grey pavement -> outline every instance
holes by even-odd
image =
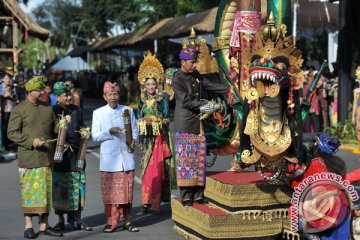
[[[140,178],[136,177],[132,215],[134,224],[140,228],[140,232],[136,233],[120,230],[113,233],[103,233],[102,230],[106,220],[104,213],[104,209],[101,197],[100,184],[100,178],[98,169],[99,163],[98,155],[99,151],[99,144],[90,142],[88,148],[86,173],[87,177],[86,202],[83,214],[83,220],[89,225],[95,227],[92,232],[66,230],[65,235],[62,239],[110,239],[165,240],[169,239],[176,240],[185,239],[173,230],[174,223],[171,219],[171,211],[170,204],[163,204],[161,207],[161,214],[157,215],[152,214],[140,215],[141,203],[141,186],[139,183]],[[8,161],[0,160],[0,239],[23,239],[24,224],[23,215],[21,207],[21,200],[17,167],[17,160],[12,160]],[[360,167],[360,155],[356,155],[349,151],[340,151],[339,154],[345,161],[349,171],[354,169]],[[89,126],[92,114],[92,110],[105,104],[103,100],[94,100],[86,99],[85,103],[84,114],[85,119]],[[231,156],[220,156],[217,160],[212,168],[208,168],[208,171],[221,171],[226,170],[230,167]],[[53,210],[50,213],[49,222],[51,226],[57,224],[57,218]],[[37,218],[34,218],[34,222],[35,230],[38,230]],[[43,236],[39,236],[38,239],[50,239],[50,237]],[[178,195],[178,191],[172,191],[174,196]],[[137,165],[136,176],[139,176]]]

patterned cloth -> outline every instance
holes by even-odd
[[[29,214],[34,214],[47,213],[51,210],[52,196],[52,171],[50,167],[41,167],[39,168],[35,168],[29,169],[23,168],[19,168],[20,180],[21,191],[22,199],[22,205],[24,213]]]
[[[54,94],[57,96],[58,96],[64,93],[69,93],[70,91],[70,87],[66,84],[63,82],[56,82],[53,87]]]
[[[104,83],[103,92],[105,94],[109,92],[118,92],[120,91],[120,87],[119,87],[118,83],[114,82],[116,83],[112,83],[108,81]]]
[[[171,154],[169,147],[162,135],[158,135],[153,142],[149,143],[148,150],[149,154],[145,154],[141,166],[143,170],[142,179],[142,204],[151,204],[151,208],[155,211],[159,212],[162,199],[162,191],[164,188],[165,178],[166,174],[165,169],[165,159],[170,158]],[[167,186],[167,190],[170,190],[169,183]],[[167,191],[166,195],[170,195],[170,191]],[[167,199],[170,199],[170,196],[166,196]]]
[[[30,80],[25,83],[25,88],[27,92],[34,91],[32,90],[37,90],[41,89],[45,87],[45,82],[47,82],[47,80],[45,76],[35,76],[30,79]]]
[[[105,212],[106,216],[111,218],[111,228],[115,229],[119,220],[123,218],[126,215],[131,216],[131,212],[133,195],[133,186],[135,174],[134,171],[129,171],[125,172],[100,172],[101,178],[101,184],[102,196],[105,207]]]
[[[54,172],[53,183],[53,206],[55,210],[56,214],[63,214],[67,212],[72,211],[82,210],[85,204],[85,193],[86,191],[85,186],[86,180],[84,171],[79,172]]]
[[[101,178],[101,185],[102,197],[104,204],[125,204],[132,203],[133,195],[133,188],[134,178],[135,174],[134,171],[129,171],[125,172],[100,172]]]
[[[180,187],[201,186],[205,186],[206,156],[206,143],[205,136],[196,134],[182,133],[176,132],[175,139],[175,157],[177,165],[177,174],[178,186]]]

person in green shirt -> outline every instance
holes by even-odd
[[[52,147],[46,142],[54,137],[55,121],[55,116],[51,107],[38,101],[42,93],[46,82],[46,78],[42,76],[35,76],[25,84],[27,95],[26,99],[14,108],[11,113],[9,123],[7,134],[9,139],[18,144],[18,163],[20,178],[23,211],[25,220],[25,226],[24,237],[32,239],[37,236],[34,232],[32,218],[34,216],[40,215],[39,235],[45,235],[61,237],[63,233],[59,233],[50,228],[48,222],[48,217],[52,201],[52,170],[54,153]]]

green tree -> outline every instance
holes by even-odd
[[[178,0],[176,15],[183,15],[189,13],[194,13],[206,10],[214,7],[219,5],[220,0]]]

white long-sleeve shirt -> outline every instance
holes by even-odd
[[[96,109],[93,113],[91,134],[94,141],[101,142],[100,151],[100,171],[113,172],[135,170],[135,154],[127,151],[128,148],[126,144],[123,116],[124,109],[129,109],[132,128],[132,135],[134,140],[138,141],[138,133],[135,116],[132,109],[126,106],[120,105],[115,109],[113,109],[109,105]],[[122,133],[114,135],[110,135],[109,129],[113,127],[118,127],[122,129]]]

